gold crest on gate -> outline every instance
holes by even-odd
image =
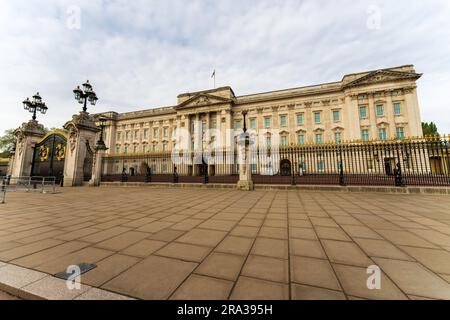
[[[49,156],[50,150],[50,148],[45,146],[40,146],[39,153],[39,157],[41,162],[43,162],[47,160]]]
[[[60,144],[58,144],[55,149],[55,154],[57,161],[61,161],[64,160],[65,156],[65,151],[66,149],[64,145]]]

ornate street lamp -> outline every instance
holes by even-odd
[[[48,109],[48,108],[44,102],[42,102],[42,99],[38,92],[33,96],[31,101],[28,97],[25,101],[24,99],[23,103],[24,109],[28,111],[34,115],[32,117],[33,121],[36,121],[36,116],[37,112],[39,112],[45,115]]]
[[[97,148],[101,149],[106,150],[106,146],[104,140],[104,128],[106,127],[106,123],[108,120],[106,117],[102,116],[100,116],[98,120],[99,126],[101,130],[100,131],[100,136],[98,141],[97,142]]]
[[[97,101],[98,101],[98,97],[94,91],[92,86],[89,82],[89,80],[88,80],[81,86],[84,88],[80,88],[80,86],[77,86],[75,90],[73,90],[74,95],[75,99],[76,100],[81,104],[83,104],[83,112],[87,112],[87,102],[89,101],[92,106],[95,106]]]

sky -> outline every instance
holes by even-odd
[[[73,89],[89,78],[100,100],[97,105],[87,110],[93,113],[108,111],[124,112],[175,105],[177,94],[213,88],[212,71],[216,70],[217,86],[231,86],[237,95],[241,95],[336,81],[340,81],[345,74],[410,64],[414,64],[417,72],[425,74],[418,82],[418,93],[423,121],[437,123],[440,133],[450,133],[450,0],[411,1],[373,0],[368,1],[338,0],[259,0],[188,0],[153,0],[0,0],[0,134],[6,129],[18,127],[32,116],[23,109],[22,101],[39,91],[49,109],[47,115],[38,115],[38,120],[47,127],[60,127],[82,108],[73,97]]]

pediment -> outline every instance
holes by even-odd
[[[177,109],[186,108],[191,108],[200,107],[219,104],[229,103],[233,102],[231,101],[233,100],[214,95],[203,93],[196,95],[180,104],[177,107]]]
[[[352,87],[365,85],[369,85],[379,83],[403,80],[417,80],[423,75],[418,73],[410,72],[406,72],[383,70],[379,70],[370,73],[345,85],[344,87]]]

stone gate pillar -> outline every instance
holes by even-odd
[[[240,142],[241,146],[240,150],[242,155],[242,159],[240,159],[240,175],[237,187],[238,190],[246,191],[250,191],[254,190],[254,184],[252,180],[251,164],[249,152],[249,137],[244,133],[244,141],[242,144],[242,137]]]
[[[32,173],[32,168],[34,152],[35,152],[34,148],[37,142],[42,139],[45,135],[45,131],[44,126],[40,124],[34,120],[30,120],[29,122],[24,124],[14,132],[17,138],[15,153],[10,166],[10,176],[15,177],[30,176]]]
[[[89,183],[89,185],[93,187],[97,187],[100,186],[101,181],[102,169],[102,163],[104,155],[107,149],[104,143],[103,144],[99,143],[98,142],[95,148],[95,152],[93,166],[92,173],[92,177]]]
[[[95,145],[95,140],[97,133],[101,130],[95,125],[95,121],[93,116],[86,112],[80,112],[80,114],[73,116],[71,121],[67,122],[64,127],[68,132],[68,136],[66,156],[64,171],[64,187],[78,186],[82,186],[84,182],[85,168],[85,161],[88,159],[91,147]]]

